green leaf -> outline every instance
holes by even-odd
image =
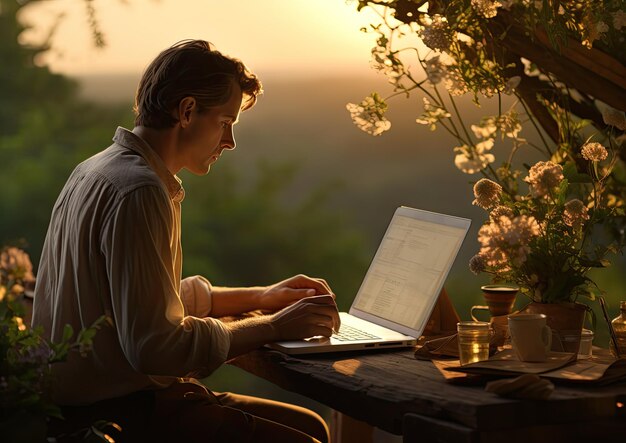
[[[60,409],[57,405],[49,403],[45,403],[43,407],[43,411],[47,416],[54,417],[60,419],[64,419]]]
[[[580,264],[585,267],[602,268],[610,267],[611,263],[609,260],[605,259],[594,260],[588,259],[581,257],[579,260]]]
[[[70,340],[73,335],[73,329],[71,325],[67,324],[64,326],[62,342],[63,341],[66,342]]]
[[[592,183],[593,181],[592,177],[588,174],[579,172],[574,162],[567,162],[563,167],[563,174],[566,179],[571,183]]]
[[[594,310],[588,309],[585,316],[587,320],[591,325],[592,330],[596,331],[597,319],[597,318]]]
[[[563,205],[566,197],[569,184],[569,182],[566,178],[561,181],[561,182],[559,186],[558,193],[558,197],[557,204],[559,205]]]
[[[89,328],[80,331],[77,341],[82,343],[83,342],[91,342],[96,334],[97,333],[97,329],[93,328]]]

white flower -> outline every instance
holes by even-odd
[[[497,14],[497,8],[503,6],[500,2],[493,0],[471,0],[471,4],[478,14],[486,18],[494,18]]]
[[[451,95],[456,96],[461,96],[469,92],[469,88],[466,83],[458,69],[458,67],[454,65],[448,67],[447,75],[445,81],[446,88]]]
[[[378,69],[380,65],[384,65],[388,64],[388,56],[389,52],[387,48],[382,46],[377,46],[372,48],[371,52],[372,56],[372,60],[371,61],[375,68]]]
[[[371,135],[377,136],[390,129],[391,123],[384,116],[387,106],[384,100],[377,94],[375,93],[365,98],[360,104],[348,103],[345,108],[350,112],[352,120],[358,128]]]
[[[479,254],[476,254],[470,259],[469,266],[470,271],[476,275],[478,275],[485,270],[486,266],[484,257]]]
[[[491,210],[490,214],[490,218],[493,222],[498,223],[501,217],[512,218],[514,217],[514,213],[512,209],[506,206],[497,206]]]
[[[564,177],[563,174],[563,170],[561,166],[551,161],[540,161],[530,168],[528,176],[523,180],[529,184],[529,189],[534,197],[543,197],[547,195],[556,187],[560,184]]]
[[[583,225],[585,221],[589,219],[588,211],[584,204],[581,200],[577,199],[573,199],[566,203],[564,207],[563,220],[566,225],[577,229]]]
[[[486,265],[498,268],[502,271],[509,270],[511,265],[519,266],[525,262],[530,249],[529,244],[532,239],[540,234],[540,228],[535,218],[531,216],[522,215],[513,218],[501,216],[497,223],[488,223],[482,226],[479,231],[478,238],[481,248],[479,254],[484,258]]]
[[[0,268],[5,272],[6,272],[11,279],[18,280],[22,282],[29,282],[34,281],[34,276],[32,272],[33,268],[28,254],[24,251],[16,247],[7,247],[0,252]]]
[[[513,110],[512,110],[500,116],[497,121],[498,128],[505,137],[516,139],[519,133],[523,129],[517,113]]]
[[[403,65],[388,48],[381,46],[377,46],[370,51],[372,52],[371,67],[385,75],[388,79],[390,83],[396,85],[405,74],[405,70]]]
[[[476,152],[481,154],[487,151],[492,149],[494,142],[493,140],[486,140],[477,144],[476,145]]]
[[[23,321],[23,318],[15,316],[15,317],[12,318],[13,322],[15,322],[16,325],[18,330],[20,331],[24,331],[26,330],[26,326]]]
[[[495,118],[490,117],[488,118],[483,118],[480,125],[471,125],[471,129],[474,133],[477,138],[492,138],[498,129],[495,123]]]
[[[483,117],[481,120],[480,125],[471,125],[471,128],[477,138],[481,138],[483,139],[495,137],[495,134],[498,130],[501,134],[503,139],[505,137],[516,139],[522,128],[522,126],[517,113],[513,110],[511,110],[499,116],[493,116]]]
[[[426,97],[423,97],[424,111],[420,118],[416,119],[416,123],[420,124],[429,125],[429,129],[433,132],[436,128],[436,125],[441,119],[446,118],[450,118],[452,115],[443,108],[431,103]]]
[[[524,74],[530,77],[536,77],[541,75],[541,72],[535,64],[531,61],[525,58],[521,58],[521,61],[524,66]]]
[[[455,147],[454,152],[458,153],[455,157],[455,166],[463,172],[468,174],[472,174],[480,171],[495,161],[494,155],[486,152],[492,148],[494,140],[490,139],[477,144],[475,148],[465,145],[459,147]]]
[[[446,17],[436,14],[431,17],[426,17],[422,23],[423,27],[420,32],[420,35],[425,45],[432,49],[443,51],[449,50],[452,42],[452,31],[448,25]]]
[[[478,235],[478,240],[481,245],[479,253],[483,261],[483,266],[488,266],[498,268],[505,271],[509,269],[509,265],[507,261],[507,257],[504,253],[503,249],[499,246],[499,238],[500,238],[498,225],[491,223],[483,225],[479,230]]]
[[[487,210],[495,206],[499,203],[502,190],[501,185],[489,179],[483,178],[476,183],[473,188],[475,199],[472,204]]]
[[[608,153],[605,147],[599,143],[595,142],[591,142],[585,144],[581,149],[581,153],[584,159],[591,161],[600,161],[604,160],[608,157]]]

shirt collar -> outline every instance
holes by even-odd
[[[131,131],[122,127],[118,127],[112,140],[118,144],[134,151],[141,155],[164,183],[169,193],[171,199],[180,203],[184,198],[185,194],[181,179],[178,176],[174,175],[168,170],[163,161],[155,151],[151,148],[147,142]]]

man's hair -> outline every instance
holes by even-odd
[[[137,90],[134,108],[135,116],[135,126],[142,126],[154,128],[164,128],[173,127],[178,121],[171,113],[184,97],[194,97],[200,110],[221,105],[229,101],[234,84],[239,84],[243,94],[242,111],[254,106],[258,95],[262,94],[262,86],[256,75],[250,72],[241,61],[224,55],[214,49],[210,43],[202,40],[184,40],[161,52],[147,68],[142,77]]]

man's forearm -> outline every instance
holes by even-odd
[[[261,316],[259,317],[253,317],[233,322],[225,323],[232,335],[228,359],[230,359],[250,351],[270,342],[274,341],[278,339],[278,334],[270,323],[271,316]]]
[[[215,318],[227,316],[234,316],[258,309],[260,308],[260,296],[266,288],[262,287],[230,288],[231,287],[212,287],[211,294],[212,299],[210,315]]]

